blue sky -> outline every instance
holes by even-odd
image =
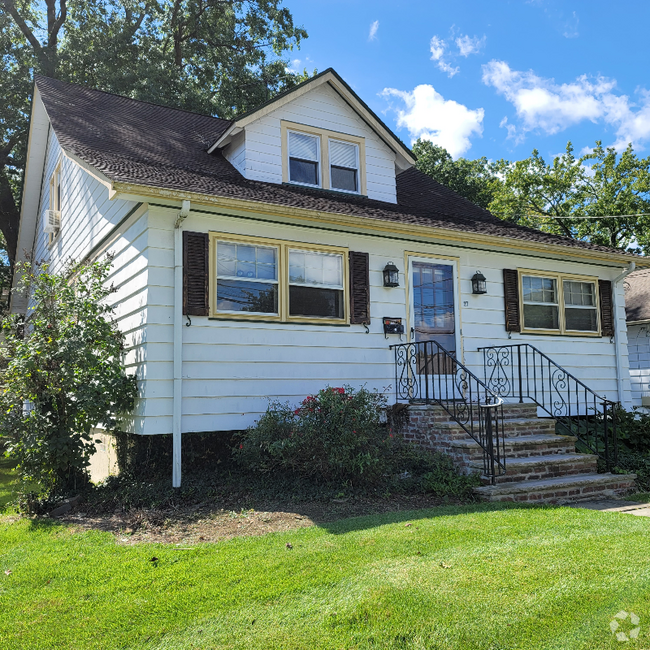
[[[597,139],[621,149],[630,140],[641,155],[650,155],[650,46],[648,38],[650,2],[530,0],[438,0],[401,2],[386,0],[284,0],[297,22],[306,28],[310,36],[292,56],[292,67],[323,70],[331,65],[408,145],[421,135],[445,146],[454,156],[523,159],[536,147],[547,159],[563,151],[569,139],[578,153],[593,146]]]

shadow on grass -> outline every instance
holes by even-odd
[[[443,505],[430,508],[363,515],[329,522],[320,522],[312,518],[317,526],[332,534],[345,534],[351,532],[368,529],[390,524],[406,522],[414,522],[419,520],[477,513],[495,512],[507,510],[521,509],[554,509],[562,506],[549,504],[497,503],[478,502],[465,505]]]

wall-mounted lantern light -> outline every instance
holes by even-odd
[[[383,283],[385,287],[399,287],[399,271],[397,267],[392,263],[394,262],[389,262],[385,267],[383,271]]]
[[[477,271],[472,278],[472,290],[473,294],[487,294],[486,277],[479,271]]]

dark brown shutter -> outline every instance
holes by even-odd
[[[198,316],[207,316],[209,309],[208,286],[209,252],[209,239],[207,233],[183,231],[183,314]]]
[[[370,324],[370,298],[369,275],[369,257],[368,253],[349,251],[350,298],[350,323],[355,324]]]
[[[598,280],[599,290],[599,300],[600,312],[601,332],[602,336],[607,337],[614,336],[615,332],[614,325],[615,321],[613,309],[612,282],[608,280]]]
[[[503,269],[504,289],[505,319],[506,331],[513,332],[521,332],[519,301],[519,289],[518,274],[517,270],[507,269]]]

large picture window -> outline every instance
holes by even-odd
[[[230,239],[214,234],[212,238],[212,247],[214,278],[212,292],[213,314],[240,318],[257,318],[262,317],[281,320],[321,321],[347,323],[347,250],[333,247],[305,247],[275,240],[259,240],[255,238]]]
[[[597,291],[597,283],[596,279],[580,278],[558,274],[540,274],[522,271],[521,278],[523,330],[564,333],[576,332],[597,334],[599,330]]]

